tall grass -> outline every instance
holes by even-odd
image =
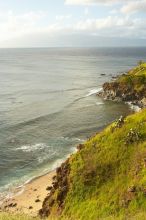
[[[141,112],[130,116],[126,118],[122,126],[118,127],[116,122],[109,126],[103,131],[90,139],[84,143],[84,147],[78,152],[76,154],[72,155],[69,161],[70,165],[70,173],[68,177],[69,185],[69,190],[66,197],[62,214],[62,217],[66,217],[71,220],[130,220],[140,218],[137,220],[142,220],[146,215],[146,197],[145,193],[146,187],[146,170],[144,162],[146,157],[146,109]],[[52,215],[56,215],[59,206],[56,199],[60,189],[57,189],[54,196],[55,203],[51,211]],[[135,187],[135,192],[130,192],[131,187]]]

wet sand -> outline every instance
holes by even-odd
[[[56,173],[57,172],[53,171],[43,176],[37,178],[25,185],[24,190],[21,194],[17,195],[12,198],[6,199],[1,206],[1,209],[7,212],[18,214],[16,213],[24,213],[32,216],[36,216],[37,215],[39,210],[41,209],[43,201],[48,194],[49,194],[49,189],[48,191],[47,187],[52,186],[53,179],[53,175],[54,177]]]

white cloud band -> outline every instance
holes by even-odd
[[[65,4],[72,5],[91,5],[102,4],[106,4],[117,3],[125,1],[126,0],[65,0]]]

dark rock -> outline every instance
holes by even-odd
[[[29,209],[33,209],[33,207],[31,206],[29,206]]]
[[[62,165],[56,169],[56,177],[54,177],[52,186],[54,187],[50,188],[50,187],[46,189],[50,190],[50,191],[49,195],[45,198],[42,205],[42,209],[39,211],[39,215],[42,217],[48,217],[50,214],[52,207],[54,204],[55,202],[55,206],[57,210],[57,214],[59,213],[61,214],[64,204],[64,201],[68,191],[68,178],[67,178],[69,174],[70,170],[69,159],[67,159],[64,163],[60,164]]]
[[[16,207],[17,205],[17,203],[15,203],[14,202],[13,207]]]
[[[54,189],[57,189],[58,185],[58,182],[53,182],[52,184]]]
[[[129,83],[122,83],[117,80],[116,81],[116,77],[118,79],[119,76],[114,76],[111,78],[115,79],[115,81],[109,82],[103,84],[103,90],[98,93],[97,92],[97,97],[98,96],[106,100],[118,101],[131,102],[135,103],[135,105],[137,105],[141,108],[145,108],[146,106],[146,86],[143,87],[142,91],[135,91],[133,85]],[[124,74],[121,75],[124,76],[128,76],[128,73]]]
[[[65,175],[62,180],[62,185],[65,186],[67,185],[67,177]]]
[[[58,193],[57,197],[57,201],[60,203],[63,201],[67,191],[67,187],[65,186],[59,190]]]
[[[132,186],[128,188],[128,192],[135,192],[136,191],[136,187],[134,186]]]
[[[56,170],[57,174],[61,172],[61,167],[58,167]]]
[[[45,218],[49,216],[50,215],[50,211],[49,208],[44,208],[46,209],[40,209],[39,211],[39,215],[43,218]]]
[[[56,174],[55,177],[54,175],[52,179],[55,180],[56,180]]]
[[[41,202],[40,199],[36,199],[35,201],[36,203]]]
[[[7,206],[9,207],[13,207],[13,203],[11,203]]]
[[[17,203],[10,203],[8,206],[8,207],[13,208],[17,206]]]
[[[54,204],[55,200],[54,199],[50,199],[49,204],[49,205],[51,208]]]
[[[79,151],[83,149],[84,145],[83,144],[79,144],[77,147],[77,151],[78,149]]]
[[[49,186],[45,189],[48,191],[50,191],[52,188],[52,186]]]
[[[50,195],[53,195],[55,191],[55,189],[53,187],[50,192]]]

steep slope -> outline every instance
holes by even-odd
[[[58,218],[91,220],[104,219],[124,219],[134,219],[134,215],[140,215],[146,218],[146,110],[130,116],[125,119],[121,119],[109,126],[103,131],[93,137],[83,144],[78,146],[78,152],[70,157],[57,171],[57,175],[55,179],[51,193],[44,202],[43,207],[40,211],[40,216],[58,216]]]

